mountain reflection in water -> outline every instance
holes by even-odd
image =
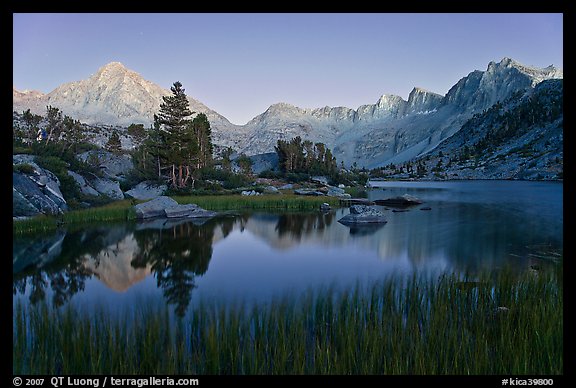
[[[184,220],[169,222],[89,224],[31,236],[13,237],[13,296],[32,304],[46,300],[57,306],[66,305],[76,295],[85,302],[100,298],[111,304],[119,303],[133,294],[158,293],[174,310],[177,315],[183,315],[198,291],[205,296],[221,296],[228,299],[256,298],[274,295],[284,290],[299,290],[334,283],[341,285],[352,284],[359,279],[376,280],[385,276],[414,269],[440,271],[464,271],[499,268],[508,265],[525,268],[533,262],[532,248],[557,252],[562,250],[562,208],[540,210],[517,204],[504,208],[501,203],[466,200],[451,197],[437,188],[429,191],[419,188],[416,194],[427,201],[421,206],[430,206],[432,210],[423,212],[416,206],[406,212],[396,213],[379,206],[388,219],[388,223],[377,227],[357,228],[341,225],[336,221],[348,213],[348,208],[329,212],[287,213],[250,213],[213,219],[201,225]],[[387,190],[375,189],[370,194],[372,199],[405,192],[406,188],[388,188]],[[556,197],[558,188],[553,188]]]

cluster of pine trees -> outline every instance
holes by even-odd
[[[301,137],[297,136],[289,141],[282,140],[278,140],[275,150],[279,158],[279,165],[282,172],[287,173],[305,173],[331,176],[338,173],[336,159],[332,154],[331,150],[322,143],[313,143],[308,140],[302,141]]]
[[[46,106],[46,114],[45,119],[40,115],[32,114],[29,108],[21,114],[24,122],[24,127],[18,127],[14,128],[14,135],[13,139],[14,145],[26,147],[36,150],[41,145],[45,146],[52,145],[51,150],[56,150],[55,152],[63,153],[67,151],[75,152],[79,145],[85,141],[84,129],[81,123],[67,115],[63,115],[61,111],[57,108],[50,106]],[[41,126],[41,124],[44,119],[45,125]]]
[[[205,114],[199,113],[193,119],[189,118],[196,112],[190,112],[189,103],[185,94],[185,90],[180,82],[175,82],[171,88],[172,96],[164,96],[158,115],[154,115],[154,126],[147,131],[141,131],[142,128],[133,127],[132,130],[141,133],[142,143],[134,153],[134,158],[137,166],[144,172],[154,171],[158,178],[167,177],[173,188],[181,189],[189,186],[193,188],[201,169],[211,166],[213,162],[212,153],[213,149],[210,124]]]

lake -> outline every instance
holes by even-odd
[[[400,213],[377,205],[386,215],[389,222],[378,227],[352,228],[336,222],[350,211],[345,207],[325,213],[319,211],[306,213],[246,212],[225,215],[201,224],[181,220],[167,223],[163,219],[145,223],[101,223],[67,227],[55,232],[13,237],[13,302],[36,303],[46,301],[59,306],[73,305],[87,310],[99,306],[117,312],[157,299],[169,304],[178,315],[183,315],[194,305],[204,301],[220,301],[224,303],[265,302],[276,296],[322,287],[346,287],[410,273],[416,270],[433,273],[491,270],[509,266],[523,271],[533,265],[545,265],[544,256],[561,254],[563,243],[563,184],[555,182],[501,181],[452,181],[448,182],[371,182],[368,199],[382,199],[408,193],[425,202]]]

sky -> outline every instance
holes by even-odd
[[[307,14],[263,13],[169,14],[140,13],[56,14],[15,13],[13,17],[13,86],[19,90],[37,90],[47,93],[64,83],[86,79],[107,63],[117,61],[162,87],[168,88],[176,81],[180,81],[188,94],[237,124],[244,124],[274,103],[284,102],[304,108],[317,108],[327,106],[344,106],[354,109],[361,105],[375,103],[383,93],[397,95],[406,100],[414,86],[444,95],[460,79],[474,70],[485,70],[489,62],[509,57],[525,65],[536,67],[554,66],[563,69],[563,15],[530,13],[513,14],[477,13],[456,14],[426,13],[404,14],[319,13]]]

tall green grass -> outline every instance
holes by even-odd
[[[132,207],[132,202],[129,200],[121,200],[100,207],[77,210],[67,212],[59,216],[47,216],[43,215],[23,220],[17,220],[13,222],[13,232],[17,234],[42,231],[55,230],[59,225],[68,224],[74,224],[86,222],[103,221],[113,221],[130,220],[135,218],[135,213]]]
[[[320,204],[326,202],[333,206],[337,206],[339,202],[337,198],[331,197],[307,197],[288,194],[281,195],[251,196],[230,195],[214,196],[177,196],[173,198],[180,204],[194,203],[205,209],[214,210],[265,209],[284,210],[314,210],[319,208]],[[13,221],[13,232],[17,234],[53,230],[61,224],[72,224],[97,221],[118,221],[135,219],[132,200],[121,200],[100,207],[71,211],[59,216],[39,216],[28,219]]]
[[[339,292],[328,289],[306,293],[299,297],[288,296],[251,308],[226,308],[207,303],[197,305],[186,319],[172,319],[166,307],[159,304],[136,309],[120,319],[102,312],[86,315],[72,309],[56,310],[45,305],[31,306],[15,305],[13,319],[13,374],[81,374],[96,373],[119,374],[429,374],[563,374],[563,283],[561,268],[546,273],[515,275],[509,271],[495,277],[483,276],[475,283],[464,283],[455,276],[445,276],[438,279],[415,275],[400,284],[390,281]]]
[[[172,197],[180,204],[194,203],[205,209],[212,210],[268,209],[287,210],[317,210],[322,203],[328,203],[333,206],[337,206],[339,202],[338,198],[333,197],[321,196],[316,197],[310,196],[302,196],[291,194],[281,194],[279,195],[245,196],[235,195],[207,196],[178,196]]]

